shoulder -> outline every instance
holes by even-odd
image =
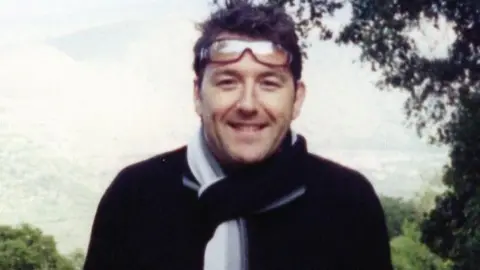
[[[357,170],[321,156],[309,153],[308,169],[313,185],[322,188],[327,188],[332,193],[343,198],[358,199],[362,199],[366,197],[375,197],[377,196],[371,181],[363,174]]]
[[[181,174],[185,164],[186,152],[186,146],[182,146],[182,147],[162,153],[128,165],[121,169],[117,174],[107,189],[106,193],[119,193],[124,192],[133,193],[141,187],[157,185],[159,184],[163,185],[173,181],[176,176]]]
[[[341,181],[345,184],[358,185],[364,185],[370,183],[368,179],[359,171],[345,165],[315,154],[309,153],[308,163],[309,171],[318,175],[319,176],[325,177],[331,181]]]
[[[168,172],[172,170],[178,169],[182,167],[185,163],[186,153],[186,146],[182,146],[182,147],[162,153],[154,156],[131,164],[125,167],[121,170],[119,174],[125,174],[131,176],[136,176],[152,174],[160,174]]]

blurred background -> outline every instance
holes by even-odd
[[[57,252],[66,258],[62,269],[70,269],[69,259],[78,270],[81,266],[82,253],[87,247],[91,223],[100,197],[118,171],[129,164],[185,144],[199,125],[193,110],[192,96],[193,70],[193,44],[198,35],[194,25],[206,17],[214,6],[208,0],[81,0],[1,0],[0,5],[0,224],[5,231],[17,230],[25,234],[43,235],[56,243]],[[307,86],[307,100],[301,116],[293,125],[296,130],[306,136],[311,151],[359,170],[371,180],[386,207],[397,269],[428,269],[418,256],[431,258],[432,269],[444,269],[457,259],[449,253],[430,248],[420,238],[423,216],[437,207],[433,197],[453,187],[445,185],[445,166],[451,163],[453,143],[442,141],[436,145],[429,143],[428,136],[419,136],[414,125],[409,128],[404,106],[413,89],[404,75],[400,83],[390,84],[390,90],[381,90],[376,83],[386,78],[382,71],[403,72],[402,68],[389,69],[388,64],[372,71],[372,63],[378,63],[379,56],[361,61],[363,50],[375,30],[392,31],[392,23],[403,20],[405,29],[397,31],[416,43],[415,55],[433,64],[438,59],[449,59],[460,34],[454,17],[448,18],[439,12],[437,28],[423,6],[416,9],[410,21],[392,17],[371,20],[363,38],[364,43],[344,44],[320,40],[318,29],[311,30],[304,40],[309,43],[303,76]],[[325,14],[321,21],[336,35],[356,20],[350,4],[363,1],[351,0],[333,14]],[[0,236],[0,261],[14,261],[11,257],[24,255],[7,252],[8,247],[5,243],[20,240]],[[385,7],[392,14],[399,11],[408,1],[385,1]],[[447,71],[431,67],[425,73],[434,80]],[[0,269],[20,269],[12,263],[0,263]],[[478,92],[478,85],[471,79],[468,87]],[[303,4],[293,1],[292,14]],[[378,53],[388,54],[394,47],[382,51],[378,45]],[[478,14],[472,19],[478,29]],[[456,1],[468,5],[475,1]],[[426,65],[412,68],[418,71]],[[386,34],[383,41],[393,37]]]

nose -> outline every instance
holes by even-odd
[[[254,57],[251,51],[246,51],[239,60],[235,63],[235,67],[239,70],[241,70],[244,75],[244,81],[242,86],[241,95],[238,99],[236,104],[237,112],[245,117],[252,116],[257,114],[259,102],[256,88],[258,87],[255,78],[255,74],[264,69],[263,65],[257,62]]]
[[[243,90],[240,98],[238,101],[237,106],[238,112],[244,115],[245,116],[250,116],[256,114],[257,110],[257,102],[255,94],[254,85],[254,83],[250,82],[246,83]]]

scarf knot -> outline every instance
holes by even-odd
[[[303,178],[298,176],[303,172],[302,165],[307,153],[306,142],[303,136],[288,132],[280,147],[278,152],[259,164],[249,165],[230,172],[227,176],[208,150],[202,132],[199,132],[192,142],[187,147],[187,160],[191,173],[201,185],[198,199],[203,219],[208,232],[208,240],[214,235],[219,226],[225,223],[234,224],[230,221],[270,211],[288,203],[303,195],[306,189]]]

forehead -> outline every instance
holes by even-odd
[[[219,33],[214,39],[214,40],[221,39],[228,39],[228,38],[245,40],[252,41],[266,40],[268,39],[260,38],[255,38],[251,36],[238,34],[237,33],[227,32],[226,31]]]
[[[244,55],[239,61],[233,63],[225,64],[220,64],[212,63],[207,65],[205,75],[210,76],[222,75],[222,74],[246,76],[259,76],[268,74],[273,75],[275,74],[284,77],[290,77],[291,75],[288,68],[284,67],[273,67],[262,64],[257,62],[252,58],[248,55]]]

